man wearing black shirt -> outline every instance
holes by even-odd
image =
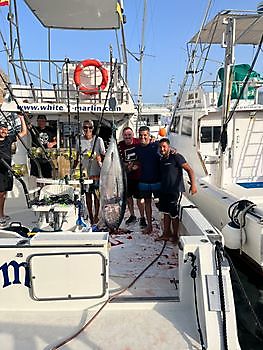
[[[51,127],[46,125],[47,119],[45,115],[39,115],[37,119],[37,127],[35,128],[37,132],[37,136],[31,132],[32,140],[32,147],[38,147],[42,146],[47,149],[51,148],[56,147],[57,142],[56,141],[56,131]],[[43,178],[52,178],[52,167],[47,159],[43,157],[37,157],[37,160],[40,166]],[[31,175],[39,176],[37,167],[35,162],[31,161]]]
[[[0,228],[6,226],[6,222],[8,218],[4,213],[4,208],[6,197],[6,192],[12,190],[13,186],[13,177],[9,170],[5,167],[1,160],[2,159],[11,166],[11,158],[12,150],[11,152],[12,143],[16,141],[17,137],[14,135],[9,135],[8,126],[3,120],[0,124]],[[21,122],[21,130],[18,134],[20,138],[24,136],[27,135],[27,128],[23,116],[19,115]]]
[[[181,154],[171,152],[170,141],[166,138],[162,138],[159,142],[159,146],[161,157],[160,163],[161,183],[159,203],[159,209],[164,215],[164,227],[162,236],[161,236],[155,240],[162,240],[166,241],[171,238],[177,244],[179,240],[178,229],[179,222],[178,213],[178,201],[181,193],[185,191],[183,179],[183,169],[187,172],[189,178],[190,188],[190,194],[196,194],[197,190],[194,173],[192,169]],[[171,223],[172,225],[172,232],[171,229]]]

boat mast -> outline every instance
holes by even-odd
[[[143,69],[144,51],[145,49],[144,42],[145,26],[146,22],[147,4],[147,0],[144,0],[144,6],[142,24],[141,43],[140,47],[139,60],[140,63],[139,68],[138,90],[138,97],[137,101],[138,107],[138,112],[137,121],[140,120],[142,111],[143,100],[142,99],[142,79]],[[136,124],[138,127],[138,122]]]
[[[235,59],[234,53],[235,37],[235,27],[236,23],[234,18],[228,17],[226,25],[226,30],[223,37],[223,47],[225,47],[225,53],[224,74],[223,89],[222,122],[221,127],[220,150],[220,157],[219,170],[218,185],[222,188],[224,185],[224,179],[227,166],[226,167],[227,155],[227,123],[230,107],[231,98],[232,82],[232,72]]]

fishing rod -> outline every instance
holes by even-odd
[[[78,132],[78,142],[80,161],[79,167],[80,171],[80,175],[79,179],[81,192],[80,191],[81,196],[84,195],[84,182],[83,173],[82,156],[83,158],[81,143],[81,132],[80,121],[79,102],[79,88],[77,85],[77,94],[76,98],[77,112]]]
[[[42,177],[42,173],[41,168],[39,162],[33,155],[31,152],[31,151],[27,146],[24,141],[20,136],[18,132],[11,123],[11,121],[10,121],[0,107],[0,112],[1,114],[9,125],[10,125],[16,136],[19,139],[26,150],[29,157],[35,163],[37,167],[38,173],[39,176]]]
[[[24,181],[21,176],[18,175],[6,161],[6,160],[1,157],[5,154],[1,151],[0,152],[0,161],[6,169],[10,171],[12,174],[21,184],[22,185],[26,200],[26,201],[28,208],[31,208],[32,205],[31,204],[29,193],[26,185]]]
[[[112,70],[109,84],[109,88],[108,88],[104,104],[100,117],[98,123],[95,135],[95,137],[91,152],[91,153],[89,157],[90,160],[93,156],[95,149],[96,142],[99,136],[100,129],[102,124],[102,122],[104,115],[106,104],[108,100],[109,94],[112,89],[113,81],[114,74],[117,66],[117,60],[115,60],[113,70]],[[89,162],[88,171],[90,170],[91,165],[90,163],[92,162]],[[115,101],[115,107],[116,105],[116,99]]]
[[[222,152],[224,152],[227,146],[227,126],[231,119],[232,119],[240,100],[248,83],[251,74],[253,70],[262,47],[263,39],[263,34],[262,34],[257,50],[250,67],[247,73],[239,94],[233,107],[225,121],[222,127],[222,130],[220,136],[220,141],[219,141],[221,146]],[[233,74],[233,71],[230,73]]]
[[[70,62],[68,58],[65,58],[66,68],[66,83],[67,101],[67,113],[68,117],[69,133],[69,155],[70,167],[72,164],[72,129],[71,120],[70,103],[69,84],[69,66],[68,68],[69,62]],[[78,95],[79,97],[79,93],[78,91]],[[78,113],[79,115],[79,111],[78,109]],[[78,85],[77,88],[78,90]]]
[[[2,80],[10,95],[15,103],[17,107],[24,117],[24,120],[25,118],[27,128],[31,134],[35,137],[38,142],[39,146],[41,149],[46,159],[47,159],[51,166],[53,171],[52,172],[55,177],[55,175],[56,169],[54,164],[51,159],[42,143],[41,142],[39,138],[39,133],[35,126],[31,124],[31,122],[28,117],[26,113],[17,101],[16,97],[14,96],[13,92],[8,83],[4,78],[2,74],[0,72],[0,76]],[[30,125],[30,129],[29,130],[28,125]],[[42,178],[42,173],[41,176]]]

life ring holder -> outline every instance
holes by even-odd
[[[93,59],[88,59],[79,63],[76,67],[74,73],[74,82],[81,92],[87,95],[93,95],[97,94],[101,91],[104,90],[107,85],[108,81],[108,71],[103,67],[101,62],[97,60]],[[80,79],[81,75],[82,72],[85,67],[88,67],[91,66],[98,68],[100,70],[102,77],[102,79],[101,84],[95,87],[88,87],[82,84]]]

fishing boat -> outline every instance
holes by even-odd
[[[71,161],[74,156],[74,138],[79,132],[79,126],[83,119],[92,119],[100,124],[103,120],[107,127],[123,125],[133,113],[133,106],[122,74],[126,67],[115,63],[112,57],[109,62],[74,61],[70,59],[59,61],[47,60],[51,77],[51,66],[57,70],[56,81],[42,78],[43,69],[39,68],[38,83],[22,84],[15,80],[5,85],[7,93],[1,108],[3,118],[11,119],[14,112],[29,112],[32,122],[37,114],[45,112],[49,119],[57,124],[59,146],[54,156],[56,162],[58,154],[69,161],[69,173],[58,173],[53,179],[32,178],[28,174],[28,156],[22,144],[18,142],[17,151],[13,158],[13,172],[17,180],[7,200],[8,213],[11,217],[11,224],[0,230],[0,310],[1,342],[6,350],[80,349],[173,349],[239,349],[234,302],[228,262],[223,252],[223,237],[187,198],[183,197],[180,210],[180,246],[175,246],[170,242],[154,241],[161,233],[162,220],[156,207],[153,208],[153,235],[143,235],[136,223],[129,231],[120,225],[125,210],[125,181],[120,159],[117,153],[116,138],[113,132],[101,170],[100,198],[105,230],[90,225],[83,215],[82,187],[93,181],[82,177],[74,178],[70,170]],[[122,27],[124,19],[121,2],[115,1],[42,1],[26,0],[25,2],[41,22],[50,29],[55,27],[97,29]],[[82,84],[79,72],[91,66],[91,73]],[[24,73],[28,61],[20,53],[19,64]],[[15,73],[16,61],[12,55],[10,62]],[[30,147],[31,141],[29,136],[24,145]],[[44,60],[38,60],[40,68]],[[11,131],[20,125],[12,125]],[[101,82],[97,83],[97,73]]]
[[[262,72],[258,72],[256,63],[262,61],[263,19],[261,2],[257,10],[251,11],[226,10],[219,13],[211,20],[204,21],[198,33],[193,36],[189,42],[192,49],[186,70],[186,74],[177,97],[172,121],[169,128],[169,135],[172,145],[184,154],[194,168],[199,189],[198,194],[192,198],[195,204],[213,226],[220,230],[224,236],[225,246],[234,251],[238,251],[248,264],[262,274],[263,270],[263,117],[262,91],[263,83]],[[256,48],[251,62],[244,62],[245,53],[250,46]],[[209,71],[213,68],[215,72],[215,80],[207,79],[205,72]],[[220,54],[219,44],[224,55]]]

